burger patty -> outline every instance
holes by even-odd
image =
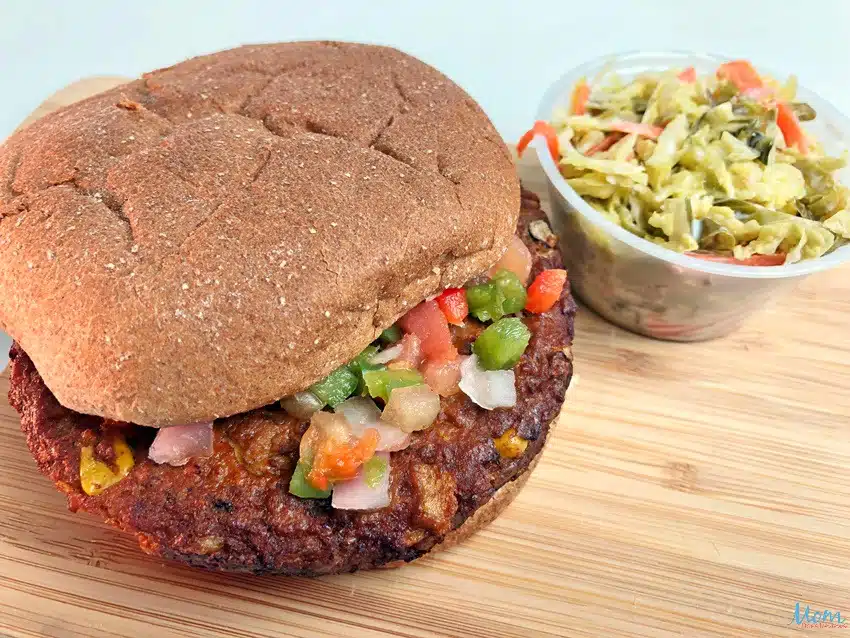
[[[366,569],[421,556],[470,517],[504,485],[522,475],[542,449],[552,421],[558,416],[572,374],[571,351],[575,306],[567,284],[558,303],[548,312],[523,318],[533,337],[516,369],[517,405],[512,409],[483,410],[462,394],[442,399],[441,411],[432,428],[413,434],[411,446],[391,455],[391,505],[381,510],[361,512],[331,509],[330,499],[300,499],[288,493],[289,480],[298,458],[299,441],[307,426],[274,405],[215,422],[213,456],[179,467],[158,465],[147,459],[147,450],[157,430],[76,413],[61,406],[43,382],[28,355],[15,343],[12,348],[10,403],[21,413],[22,429],[40,470],[67,494],[70,510],[86,510],[135,535],[146,552],[208,568],[301,575],[317,575]],[[80,483],[80,449],[92,445],[100,460],[111,462],[115,435],[123,437],[134,451],[135,465],[127,476],[95,497],[85,494]],[[536,196],[524,189],[518,232],[533,254],[532,277],[545,268],[562,268],[560,252],[529,234],[529,223],[545,219]],[[501,457],[493,441],[511,428],[529,445],[517,458]],[[483,326],[472,320],[453,334],[461,352],[466,353]]]

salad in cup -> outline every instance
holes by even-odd
[[[818,114],[808,103],[795,101],[797,82],[793,75],[781,86],[775,79],[761,76],[749,62],[740,60],[720,64],[715,74],[699,76],[693,67],[643,74],[627,81],[614,74],[604,76],[593,88],[584,79],[575,86],[570,106],[557,109],[550,122],[538,123],[531,133],[542,132],[550,142],[550,149],[569,185],[606,218],[636,235],[663,247],[703,259],[754,266],[773,266],[821,257],[850,239],[850,189],[836,181],[834,173],[846,165],[846,157],[830,157],[816,140],[805,133],[800,122],[814,120]],[[520,144],[520,153],[530,140],[527,133]]]
[[[850,254],[850,191],[840,180],[846,178],[848,125],[842,115],[791,77],[783,81],[759,72],[750,62],[686,53],[634,53],[588,63],[568,73],[545,94],[535,126],[518,141],[520,154],[533,141],[549,181],[555,224],[562,236],[566,262],[575,291],[592,309],[625,328],[662,339],[699,340],[725,335],[799,277],[843,263]]]

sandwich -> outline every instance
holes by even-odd
[[[12,336],[9,396],[36,464],[66,494],[70,509],[89,512],[136,536],[147,553],[205,568],[315,576],[399,564],[459,541],[490,521],[509,503],[537,461],[571,378],[574,305],[556,241],[536,196],[520,187],[507,147],[479,106],[459,87],[427,64],[391,48],[335,42],[302,42],[241,47],[181,62],[54,112],[11,137],[0,149],[0,327]]]

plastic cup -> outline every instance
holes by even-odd
[[[705,261],[669,250],[637,236],[607,219],[583,200],[562,177],[542,138],[538,135],[533,142],[547,179],[553,210],[553,222],[560,236],[562,249],[573,289],[585,304],[612,323],[637,333],[664,340],[693,341],[713,339],[730,333],[752,314],[810,274],[836,267],[850,260],[850,245],[844,246],[823,257],[789,265],[760,267],[736,265]],[[713,73],[726,58],[714,55],[684,52],[641,53],[633,52],[600,58],[575,68],[558,80],[544,95],[537,114],[538,120],[550,120],[556,107],[568,105],[575,84],[582,76],[591,79],[601,73],[613,71],[627,78],[646,72],[694,66],[698,74]],[[850,122],[827,101],[801,86],[798,90],[798,100],[808,102],[817,112],[817,119],[803,124],[807,131],[821,142],[827,154],[838,155],[847,149],[850,138]],[[850,184],[850,173],[847,168],[839,172],[840,181]],[[784,75],[767,71],[780,80]]]
[[[4,371],[9,362],[8,352],[11,346],[11,339],[4,333],[0,330],[0,374]]]

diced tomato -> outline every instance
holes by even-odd
[[[522,240],[514,235],[506,251],[500,259],[488,272],[491,277],[501,270],[505,269],[517,275],[523,285],[526,285],[530,273],[532,262],[532,257],[530,251]]]
[[[420,339],[423,356],[429,360],[454,360],[457,356],[457,351],[453,344],[446,317],[435,300],[423,302],[411,310],[398,321],[403,331],[414,334]]]
[[[449,361],[430,361],[425,364],[421,370],[425,383],[433,390],[442,396],[450,396],[456,393],[459,389],[459,383],[461,375],[460,366],[460,358]]]
[[[551,269],[540,272],[529,287],[527,293],[527,301],[525,307],[528,312],[541,313],[546,312],[551,309],[558,300],[562,292],[567,278],[567,274],[566,270],[560,269]]]
[[[808,152],[808,142],[805,134],[793,110],[785,103],[781,102],[777,104],[777,123],[782,133],[787,146],[796,146],[800,152],[804,154]]]
[[[399,343],[401,347],[401,353],[386,366],[391,369],[418,369],[422,362],[423,358],[420,339],[417,335],[407,332]]]
[[[583,77],[575,86],[571,99],[571,107],[570,112],[574,115],[584,115],[587,111],[587,105],[590,94],[590,87]]]
[[[662,127],[647,124],[618,120],[610,123],[607,127],[611,130],[629,134],[633,133],[651,139],[657,139],[663,131]]]
[[[695,68],[692,66],[688,67],[681,72],[677,76],[679,80],[685,83],[694,83],[696,80],[696,73]]]
[[[778,253],[770,255],[765,255],[757,254],[743,260],[740,260],[728,255],[723,255],[702,251],[694,251],[685,253],[688,256],[707,261],[736,265],[759,266],[776,266],[785,264],[786,255],[783,253]]]
[[[468,306],[466,298],[466,291],[462,288],[450,288],[443,291],[436,299],[438,305],[449,323],[461,326],[468,314]]]
[[[522,136],[517,145],[517,152],[520,157],[536,135],[543,135],[546,140],[549,151],[554,161],[557,163],[560,157],[557,133],[551,125],[544,121],[536,121],[533,127]]]
[[[618,141],[623,137],[623,134],[618,132],[611,132],[603,140],[589,149],[586,153],[587,156],[591,156],[597,153],[603,152],[611,148]]]
[[[735,60],[722,64],[717,70],[717,78],[726,79],[737,87],[741,91],[763,87],[763,82],[759,74],[749,61],[743,60]]]
[[[326,438],[321,444],[316,452],[310,473],[307,477],[309,483],[317,489],[324,490],[328,489],[333,481],[353,479],[362,465],[374,455],[380,436],[375,428],[367,428],[356,444],[342,443],[332,438]]]

